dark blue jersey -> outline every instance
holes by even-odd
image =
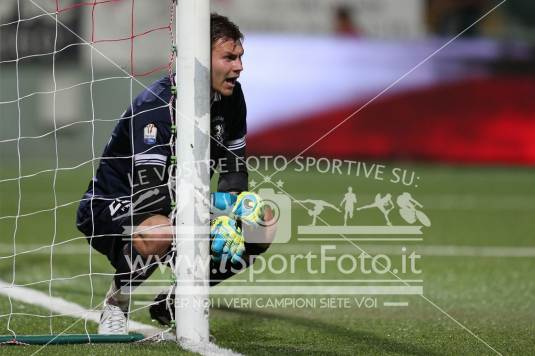
[[[148,187],[167,184],[167,175],[171,153],[171,113],[169,104],[171,99],[171,83],[167,76],[153,84],[139,95],[125,112],[114,129],[110,139],[103,152],[96,175],[90,183],[84,199],[96,198],[132,200],[132,195],[136,193],[138,186]],[[246,164],[244,164],[246,143],[246,106],[240,83],[236,83],[233,94],[227,98],[216,94],[211,105],[211,160],[218,162],[214,167],[219,167],[220,172],[218,186],[218,191],[242,191],[248,189]],[[151,174],[154,170],[158,174]]]

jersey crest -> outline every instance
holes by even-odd
[[[154,144],[156,143],[157,129],[153,123],[150,123],[144,127],[144,143],[150,145]]]
[[[224,135],[224,119],[222,116],[218,116],[213,119],[213,127],[212,132],[214,139],[220,143],[224,142],[223,141]]]

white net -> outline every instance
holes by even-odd
[[[114,272],[106,257],[93,250],[76,227],[76,211],[90,180],[95,174],[104,148],[114,127],[137,94],[154,81],[173,72],[173,41],[174,1],[107,0],[82,2],[73,0],[37,1],[10,0],[0,2],[0,181],[0,334],[9,336],[47,334],[96,334],[99,311]],[[149,322],[146,312],[148,300],[132,300],[130,329],[150,328],[138,320]],[[169,108],[169,102],[162,101],[159,107]]]

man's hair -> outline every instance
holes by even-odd
[[[244,37],[240,30],[238,26],[231,21],[226,17],[213,12],[211,15],[211,44],[214,45],[218,40],[223,39],[227,39],[237,41],[242,41]]]

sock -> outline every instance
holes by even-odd
[[[158,266],[158,261],[156,258],[148,259],[144,258],[132,245],[132,242],[128,242],[123,248],[123,252],[116,266],[116,272],[114,278],[114,285],[116,290],[120,290],[117,294],[125,295],[125,293],[121,293],[121,290],[127,293],[132,291],[136,287],[140,285],[155,271]],[[128,299],[130,297],[126,294]]]
[[[115,280],[112,280],[110,287],[106,295],[106,303],[120,307],[124,312],[128,311],[130,296],[129,294],[122,294],[120,288],[116,287]]]

